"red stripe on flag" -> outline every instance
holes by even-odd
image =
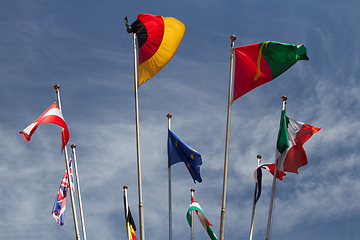
[[[148,14],[142,14],[138,15],[137,19],[143,23],[146,29],[147,33],[147,37],[146,41],[139,49],[139,65],[151,58],[157,51],[160,46],[161,45],[164,34],[164,24],[163,20],[161,16],[156,16]]]

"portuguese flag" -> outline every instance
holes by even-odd
[[[155,75],[169,62],[175,53],[182,39],[185,32],[185,27],[183,23],[174,18],[170,17],[155,16],[150,14],[139,14],[136,21],[131,24],[131,27],[127,25],[129,34],[132,32],[137,34],[138,44],[138,57],[139,85],[140,85]]]
[[[272,80],[287,70],[299,60],[309,60],[306,54],[306,48],[302,45],[297,46],[290,44],[279,43],[279,42],[268,41],[239,47],[235,49],[235,71],[234,80],[233,101],[255,88]]]

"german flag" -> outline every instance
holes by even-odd
[[[125,21],[128,29],[128,33],[136,33],[138,41],[138,56],[139,86],[159,72],[171,59],[175,53],[185,33],[185,27],[183,23],[174,18],[170,17],[155,16],[150,14],[140,14],[135,22],[132,23],[131,26],[127,25],[127,17]]]

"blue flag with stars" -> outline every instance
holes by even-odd
[[[190,147],[183,142],[170,130],[168,130],[168,167],[169,167],[174,164],[180,162],[184,162],[194,181],[202,182],[202,180],[200,174],[200,165],[202,165],[202,159],[200,153]]]

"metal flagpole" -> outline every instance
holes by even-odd
[[[86,236],[85,226],[83,213],[82,204],[80,189],[80,185],[78,176],[77,165],[76,155],[75,150],[76,146],[77,145],[73,144],[71,146],[73,157],[74,166],[75,170],[75,176],[77,187],[78,198],[79,204],[79,208],[81,220],[82,230],[83,236],[83,240],[85,240],[87,239]]]
[[[75,207],[75,203],[72,188],[73,190],[73,184],[70,179],[70,171],[68,157],[67,150],[67,146],[65,146],[64,149],[64,153],[65,161],[67,172],[69,188],[70,195],[72,208],[74,223],[76,238],[76,240],[80,240],[80,238],[77,220]],[[54,88],[56,92],[58,106],[60,110],[60,112],[62,112],[60,99],[60,95],[59,91],[60,87],[59,85],[55,85]]]
[[[130,227],[128,216],[129,212],[129,208],[127,198],[127,188],[128,188],[127,186],[123,186],[124,192],[125,212],[125,218],[127,229],[128,240],[131,240],[131,236]]]
[[[169,240],[172,240],[172,203],[171,194],[172,196],[171,189],[171,166],[168,166],[168,192],[169,210]],[[168,123],[168,128],[170,131],[171,127],[171,119],[172,115],[169,113],[168,115],[167,113]]]
[[[222,202],[221,212],[220,227],[220,240],[224,240],[225,220],[225,216],[226,194],[227,180],[228,158],[229,141],[230,127],[230,118],[231,112],[232,94],[233,76],[234,54],[234,42],[236,39],[235,34],[230,37],[231,44],[230,63],[229,91],[228,96],[228,107],[227,116],[226,137],[225,148],[224,169],[223,183]]]
[[[136,133],[136,141],[137,159],[137,163],[138,183],[138,187],[139,209],[139,214],[140,240],[144,240],[145,238],[144,228],[143,211],[142,192],[141,171],[140,149],[140,143],[139,122],[139,116],[138,109],[139,111],[138,102],[138,80],[139,82],[138,75],[138,53],[137,48],[138,42],[136,33],[133,33],[133,44],[134,66],[134,81],[135,103],[135,111]]]
[[[191,240],[193,240],[193,231],[194,227],[193,229],[194,223],[194,210],[190,212],[191,216]],[[195,189],[192,188],[190,191],[191,193],[192,198],[194,195]]]
[[[273,179],[272,189],[270,202],[268,218],[266,234],[266,238],[264,239],[268,240],[269,239],[271,223],[272,212],[274,199],[275,189],[276,182],[276,178],[278,166],[278,159],[276,159],[275,166],[274,174]],[[284,96],[282,98],[283,103],[282,110],[285,110],[286,106],[286,102],[287,98],[288,97]]]
[[[256,200],[257,192],[257,182],[255,182],[254,198],[253,201],[252,215],[251,220],[250,235],[249,240],[252,240],[253,238],[254,221],[255,213]],[[258,162],[257,167],[259,167],[261,163],[261,157],[262,159],[261,155],[257,155],[257,158]]]

